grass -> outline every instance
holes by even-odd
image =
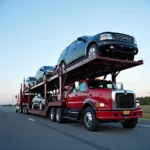
[[[3,105],[3,107],[14,108],[15,108],[15,105]]]
[[[142,105],[143,114],[143,118],[146,119],[150,119],[150,105]]]

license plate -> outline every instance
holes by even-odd
[[[123,115],[129,115],[130,113],[130,111],[123,111]]]

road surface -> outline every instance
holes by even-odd
[[[87,131],[81,123],[77,122],[71,122],[62,124],[52,123],[49,119],[45,117],[41,117],[34,115],[27,115],[16,113],[14,109],[10,108],[6,108],[0,107],[0,150],[150,150],[150,121],[140,121],[138,125],[135,129],[131,130],[124,129],[120,124],[110,123],[112,124],[103,124],[98,132],[91,132]]]

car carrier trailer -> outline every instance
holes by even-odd
[[[42,82],[25,90],[24,89],[24,82],[21,86],[17,105],[17,109],[19,106],[19,111],[25,114],[34,114],[46,116],[49,116],[52,121],[56,121],[61,124],[66,119],[70,119],[83,120],[86,129],[93,131],[98,129],[99,122],[121,122],[124,128],[133,128],[137,125],[138,118],[142,117],[142,112],[139,101],[136,100],[134,92],[127,90],[113,88],[100,88],[96,90],[93,88],[91,88],[89,84],[93,85],[95,83],[102,82],[109,86],[115,86],[117,76],[121,71],[138,66],[143,64],[143,60],[135,61],[122,60],[118,59],[108,58],[94,55],[90,57],[79,61],[63,70],[61,68],[52,75],[46,76],[45,80]],[[32,99],[35,93],[44,93],[45,103],[43,110],[39,110],[38,108],[32,109]],[[84,83],[85,91],[80,91],[79,83]],[[111,75],[112,80],[107,82],[106,79],[107,75]],[[73,86],[75,87],[74,93],[70,93]],[[103,77],[103,80],[97,80],[96,77]],[[53,100],[53,95],[57,96],[57,100]],[[52,96],[51,91],[53,94]]]

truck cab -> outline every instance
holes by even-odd
[[[66,99],[66,107],[69,111],[68,113],[70,117],[78,118],[78,119],[82,117],[86,128],[90,130],[95,128],[97,128],[93,126],[99,121],[102,122],[116,122],[120,121],[125,128],[131,128],[135,127],[137,122],[137,118],[140,118],[142,114],[142,111],[138,101],[136,101],[135,94],[133,91],[121,89],[123,88],[123,86],[121,86],[122,88],[118,88],[116,84],[115,85],[112,81],[102,80],[97,80],[93,79],[91,80],[83,80],[72,83],[68,86],[68,89]]]

